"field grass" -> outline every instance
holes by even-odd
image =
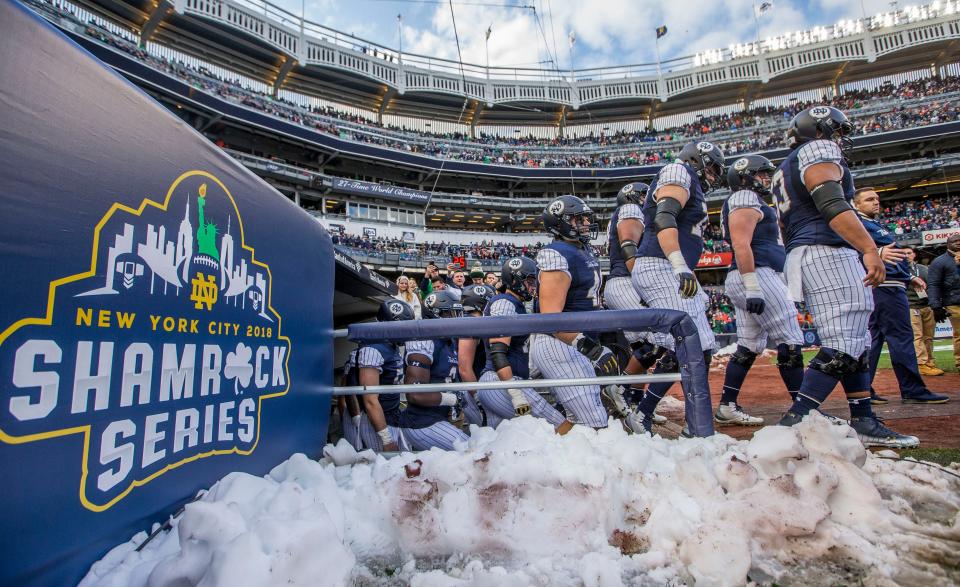
[[[906,449],[899,451],[899,455],[903,458],[913,458],[919,460],[930,462],[945,466],[955,463],[960,462],[960,448],[918,448],[914,449]]]
[[[954,358],[952,349],[934,351],[934,358],[939,368],[949,372],[956,372],[954,365]],[[878,369],[887,369],[891,368],[890,355],[885,353],[881,355],[879,360]],[[807,364],[817,352],[816,350],[804,351],[804,363]],[[770,363],[775,364],[777,359],[773,358]]]

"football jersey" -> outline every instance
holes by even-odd
[[[359,347],[356,352],[352,372],[357,373],[354,377],[359,377],[359,368],[376,368],[379,372],[379,385],[401,385],[403,378],[403,363],[396,346],[390,343],[375,343]],[[399,426],[400,414],[400,393],[394,394],[379,394],[378,397],[388,425]]]
[[[739,209],[753,209],[762,215],[761,219],[756,225],[751,242],[755,267],[768,267],[778,272],[782,272],[785,264],[786,252],[783,244],[776,211],[770,206],[766,205],[756,192],[749,190],[740,190],[731,195],[724,203],[721,209],[721,222],[724,235],[727,241],[732,242],[729,226],[729,213]],[[737,269],[735,254],[730,269]]]
[[[524,379],[529,379],[529,366],[528,357],[525,351],[528,335],[512,336],[507,355],[514,376]],[[511,294],[503,293],[495,296],[489,301],[484,311],[484,316],[513,316],[526,314],[526,310],[522,302]],[[485,338],[484,343],[486,350],[486,371],[495,371],[490,356],[490,349],[489,340]]]
[[[703,230],[708,220],[707,204],[700,182],[693,167],[686,163],[674,162],[663,167],[652,183],[642,207],[644,224],[653,228],[657,209],[656,193],[659,188],[668,185],[677,185],[688,191],[689,197],[677,217],[678,240],[681,253],[688,267],[695,268],[703,251]],[[646,230],[638,248],[638,256],[666,259],[659,242],[655,230]]]
[[[826,140],[816,140],[805,143],[791,152],[781,164],[772,181],[772,190],[775,198],[780,220],[784,227],[785,248],[787,252],[801,245],[822,245],[853,248],[831,228],[817,208],[811,195],[803,182],[803,177],[806,170],[817,163],[828,162],[838,164],[842,171],[841,185],[846,199],[852,202],[855,189],[852,177],[839,147],[836,143]]]
[[[624,277],[630,277],[630,272],[627,267],[627,259],[624,258],[620,248],[620,242],[617,230],[618,223],[623,220],[636,219],[643,225],[644,221],[642,209],[638,204],[628,203],[617,208],[611,217],[608,227],[608,252],[610,263],[610,267],[609,278]]]
[[[897,263],[885,263],[886,276],[884,284],[900,286],[909,283],[912,278],[909,262],[906,258]],[[894,235],[885,227],[879,223],[867,217],[860,215],[861,221],[874,242],[879,247],[892,245],[896,245]]]
[[[410,341],[406,343],[406,357],[416,353],[432,358],[430,369],[430,383],[449,383],[457,380],[457,355],[453,340],[448,339],[433,339],[435,340]],[[422,406],[408,402],[407,408],[401,413],[400,426],[406,428],[426,428],[440,421],[447,420],[450,412],[450,406]],[[416,386],[406,386],[407,393],[416,392]]]
[[[599,308],[599,290],[601,282],[600,265],[590,246],[581,247],[562,240],[556,240],[539,250],[536,260],[541,272],[550,271],[563,271],[571,277],[571,281],[562,312],[591,311]]]

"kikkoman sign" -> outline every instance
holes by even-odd
[[[0,407],[0,440],[13,444],[40,442],[56,437],[81,434],[83,445],[79,493],[83,507],[98,512],[109,508],[131,492],[184,463],[225,454],[249,454],[257,447],[261,411],[269,408],[268,400],[285,394],[289,388],[290,340],[281,333],[281,317],[271,306],[271,269],[255,256],[255,243],[245,242],[243,222],[232,195],[214,174],[193,170],[175,179],[163,197],[143,200],[137,209],[115,203],[94,228],[88,266],[76,267],[77,273],[50,282],[48,291],[37,291],[36,296],[48,296],[45,316],[24,316],[0,334],[0,367],[8,391]]]

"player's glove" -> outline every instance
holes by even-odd
[[[580,333],[574,340],[572,345],[579,352],[588,358],[594,365],[597,376],[614,376],[619,375],[619,366],[616,357],[610,349],[601,345],[598,341]]]
[[[765,308],[765,301],[756,273],[744,273],[741,275],[745,288],[746,308],[748,312],[759,315],[762,314]]]
[[[678,290],[682,298],[692,298],[697,294],[699,287],[698,283],[693,273],[689,268],[680,251],[674,251],[667,256],[670,262],[678,279],[679,283]]]
[[[511,388],[507,390],[510,396],[513,407],[517,416],[521,416],[529,414],[531,411],[531,407],[524,393],[518,389]]]
[[[936,322],[940,322],[946,320],[949,316],[947,309],[943,307],[936,307],[932,308],[933,314]]]

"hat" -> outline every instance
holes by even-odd
[[[484,271],[480,265],[476,265],[470,270],[469,276],[471,279],[478,278],[482,279],[485,275]]]

